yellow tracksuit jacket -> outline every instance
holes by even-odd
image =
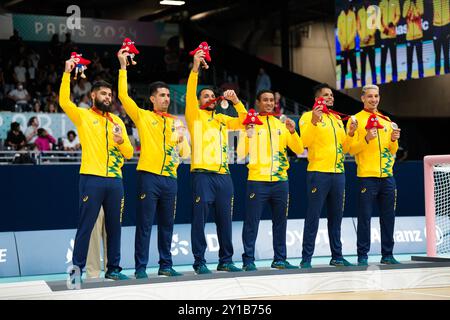
[[[133,153],[133,148],[126,133],[126,129],[124,124],[120,118],[115,115],[110,113],[112,120],[122,128],[124,142],[120,145],[114,142],[112,130],[113,124],[105,117],[95,112],[91,109],[78,108],[70,99],[70,73],[65,72],[62,79],[59,96],[60,105],[69,118],[73,122],[77,129],[82,147],[82,158],[80,170],[80,174],[86,174],[104,177],[111,177],[122,178],[122,173],[121,168],[124,162],[124,158],[128,159],[132,157]]]
[[[344,126],[342,121],[331,114],[322,114],[322,121],[315,126],[311,123],[312,115],[312,111],[304,113],[299,121],[301,136],[304,146],[308,151],[308,166],[307,171],[314,171],[330,173],[344,173],[344,167],[345,153],[347,153],[351,144],[352,138],[346,134]]]
[[[390,122],[378,116],[379,123],[385,127],[382,129],[378,129],[378,137],[367,143],[365,139],[367,132],[365,128],[367,121],[371,114],[372,113],[363,110],[355,115],[358,122],[358,128],[356,131],[350,147],[349,154],[354,155],[357,165],[357,177],[377,177],[381,178],[393,176],[393,166],[395,161],[394,157],[398,149],[398,141],[392,142],[391,135],[393,130]]]
[[[433,25],[439,27],[444,26],[450,23],[450,0],[433,0]]]
[[[191,171],[198,170],[205,170],[222,174],[229,174],[228,161],[228,130],[237,130],[243,128],[242,122],[244,121],[247,112],[243,104],[240,102],[234,106],[239,115],[237,118],[222,114],[218,114],[214,111],[203,110],[199,108],[199,103],[197,99],[196,93],[198,81],[198,73],[191,71],[187,84],[186,103],[186,108],[185,113],[188,129],[190,133],[192,149],[191,166]]]
[[[341,46],[341,50],[351,50],[355,48],[355,40],[357,32],[356,16],[354,11],[350,10],[348,14],[345,13],[345,11],[341,11],[340,15],[339,15],[337,24],[338,34],[338,39]]]
[[[119,72],[119,79],[118,90],[119,98],[126,112],[135,124],[138,130],[141,143],[141,153],[138,164],[137,169],[155,174],[177,178],[177,169],[180,162],[180,156],[184,159],[190,157],[190,147],[185,137],[182,143],[178,144],[178,134],[175,127],[174,118],[160,116],[152,111],[142,109],[137,106],[133,99],[128,96],[127,71],[121,69]]]
[[[424,13],[424,7],[423,0],[416,0],[415,3],[410,0],[406,0],[403,5],[403,9],[402,14],[405,19],[406,17],[407,25],[407,31],[406,40],[410,41],[420,39],[423,37],[423,32],[422,28],[421,19]]]
[[[241,159],[249,155],[249,163],[247,166],[249,170],[248,177],[248,181],[263,181],[267,182],[288,181],[287,171],[289,167],[289,163],[287,155],[287,147],[297,154],[301,154],[304,150],[302,141],[297,132],[291,134],[283,123],[278,118],[271,116],[261,116],[259,117],[263,124],[255,126],[255,131],[252,137],[248,138],[244,130],[241,132],[238,146],[238,157]]]
[[[394,39],[397,37],[396,28],[401,16],[400,5],[399,0],[381,0],[379,5],[381,12],[381,26],[380,35],[381,39]],[[387,35],[383,32],[384,28],[388,28],[389,30]],[[388,27],[391,22],[395,27]]]
[[[368,19],[367,11],[365,7],[363,7],[358,10],[357,17],[357,29],[360,39],[360,47],[364,47],[371,46],[375,45],[375,37],[376,27],[369,28],[367,23]]]

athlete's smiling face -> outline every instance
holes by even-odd
[[[367,89],[361,98],[363,103],[364,103],[364,108],[369,110],[370,111],[376,111],[379,104],[380,100],[379,90],[375,89]]]
[[[321,89],[319,94],[318,97],[322,97],[325,100],[327,107],[333,107],[334,103],[334,96],[332,90],[328,88],[325,88]]]
[[[259,112],[264,112],[268,113],[273,112],[275,105],[275,98],[273,93],[269,92],[265,92],[260,95],[259,99],[256,100],[256,105]]]

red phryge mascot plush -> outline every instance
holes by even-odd
[[[135,61],[134,60],[135,55],[139,54],[139,52],[135,46],[135,42],[133,41],[129,38],[125,38],[122,44],[121,50],[122,49],[127,49],[125,50],[129,53],[128,57],[129,55],[132,64],[135,65],[138,63]],[[129,65],[128,58],[127,60],[127,66]]]
[[[254,109],[250,109],[248,112],[246,117],[243,123],[243,125],[251,125],[249,124],[256,125],[261,125],[263,124],[259,118],[258,119],[258,114]]]
[[[204,52],[205,52],[205,59],[207,62],[211,62],[211,58],[210,53],[211,48],[208,44],[207,42],[201,42],[201,43],[196,49],[192,50],[189,54],[192,56],[194,56],[196,52],[200,50]],[[203,67],[206,69],[210,68],[209,67],[207,63],[203,60],[202,61]]]
[[[82,79],[86,78],[84,72],[87,68],[87,65],[91,63],[91,61],[82,57],[82,54],[79,54],[75,52],[72,52],[71,54],[71,58],[76,64],[75,70],[75,74],[74,79],[77,80],[77,76],[79,72]]]
[[[328,114],[330,113],[329,109],[327,107],[325,99],[323,97],[319,97],[315,102],[313,108],[314,109],[321,106],[322,108],[323,106],[322,111],[323,113]]]
[[[385,128],[379,122],[379,121],[376,115],[374,114],[372,114],[368,119],[367,123],[365,127],[365,129],[369,130],[373,128],[381,129]]]

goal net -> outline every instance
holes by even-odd
[[[425,156],[424,161],[425,202],[427,238],[427,256],[432,257],[450,257],[450,155],[440,155],[438,156]]]

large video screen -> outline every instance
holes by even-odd
[[[405,80],[415,79],[450,73],[449,45],[450,41],[450,0],[336,0],[336,82],[339,89],[359,87],[369,84],[380,84]]]

